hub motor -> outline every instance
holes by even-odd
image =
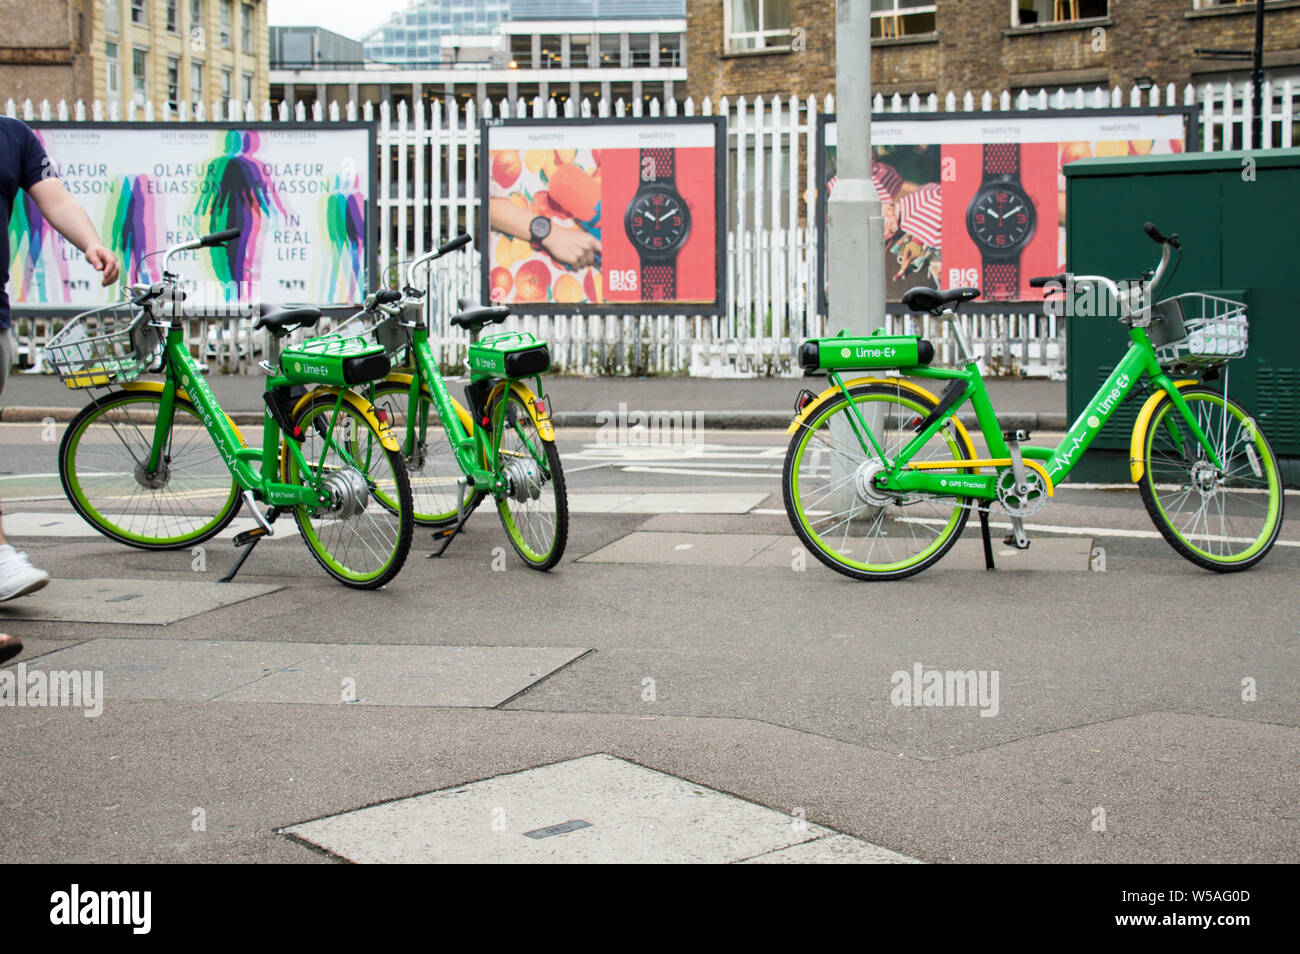
[[[137,463],[134,469],[134,476],[140,486],[152,490],[160,489],[168,484],[170,477],[170,470],[169,463],[164,459],[157,471],[151,475],[147,473],[144,462]]]
[[[507,483],[507,495],[522,503],[540,498],[543,482],[543,475],[541,469],[531,457],[518,457],[509,461],[504,468],[504,473]]]
[[[364,512],[369,502],[370,489],[363,475],[353,467],[345,467],[328,475],[323,482],[323,488],[329,496],[330,502],[329,508],[339,519],[349,519]]]

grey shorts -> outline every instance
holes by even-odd
[[[14,355],[10,329],[0,329],[0,394],[2,394]]]

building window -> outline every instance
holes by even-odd
[[[136,25],[147,26],[148,21],[147,14],[147,0],[131,0],[131,22]]]
[[[1103,18],[1109,15],[1109,0],[1018,0],[1012,7],[1012,26],[1025,26],[1065,22],[1094,18]]]
[[[679,34],[665,35],[660,34],[659,66],[663,68],[675,68],[681,66],[681,38]]]
[[[648,68],[651,64],[650,48],[651,38],[649,34],[629,34],[630,65],[634,68]]]
[[[617,34],[601,34],[599,40],[600,60],[599,67],[621,67],[621,37]]]
[[[231,48],[232,44],[233,18],[233,0],[221,0],[220,17],[220,40],[222,47]]]
[[[117,35],[120,31],[120,8],[118,0],[105,0],[105,8],[104,18],[105,30],[107,33]]]
[[[724,8],[726,14],[727,52],[735,52],[788,49],[790,42],[790,0],[729,0]]]
[[[510,38],[511,61],[515,68],[527,69],[533,67],[531,47],[531,35],[515,34]]]
[[[165,8],[166,29],[168,33],[179,34],[179,0],[167,0]]]
[[[253,42],[254,25],[253,18],[253,8],[247,4],[241,4],[241,21],[240,25],[241,35],[241,48],[244,53],[250,54],[254,53]]]
[[[936,32],[936,6],[934,0],[872,0],[872,38],[892,38]]]
[[[221,93],[223,101],[229,101],[232,95],[232,71],[224,67],[221,71]]]
[[[144,106],[147,94],[147,50],[137,48],[132,50],[132,72],[133,100],[137,106]]]
[[[166,71],[167,93],[167,104],[173,109],[178,108],[180,96],[180,59],[173,57],[168,57]]]
[[[251,103],[253,96],[253,75],[248,73],[243,73],[241,77],[241,95],[243,103]]]
[[[591,61],[590,51],[591,47],[591,35],[576,35],[570,37],[570,68],[586,68],[597,65]]]
[[[119,93],[119,64],[118,60],[119,54],[118,44],[111,42],[105,42],[106,70],[106,90],[109,97],[116,98]]]
[[[192,105],[196,106],[203,101],[203,87],[204,71],[203,64],[199,62],[192,62],[191,67],[190,98]]]

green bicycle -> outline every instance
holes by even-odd
[[[461,235],[410,263],[402,291],[387,289],[369,295],[354,320],[385,348],[397,369],[381,380],[360,386],[359,391],[395,433],[411,481],[416,523],[433,528],[442,545],[430,557],[440,556],[483,500],[490,496],[513,548],[529,567],[546,571],[560,562],[567,540],[568,508],[564,477],[540,377],[550,369],[549,348],[526,331],[480,336],[485,325],[503,323],[511,312],[506,306],[482,306],[463,298],[450,323],[470,331],[469,378],[464,406],[450,395],[429,342],[425,293],[416,287],[416,270],[469,243],[471,236]],[[536,391],[524,382],[528,377],[535,380]]]
[[[377,588],[399,573],[409,549],[413,523],[409,480],[396,441],[369,405],[351,390],[353,385],[386,375],[390,366],[383,349],[364,341],[329,335],[282,349],[282,339],[296,329],[314,326],[322,315],[316,308],[292,308],[259,314],[255,327],[270,331],[262,446],[249,447],[204,380],[206,369],[190,356],[183,337],[180,278],[167,270],[170,258],[180,252],[222,244],[239,236],[239,230],[229,230],[166,249],[161,282],[131,286],[129,302],[86,313],[70,321],[46,347],[46,357],[70,388],[108,388],[78,413],[66,429],[59,452],[59,472],[66,495],[79,514],[105,537],[144,550],[169,550],[194,546],[219,534],[245,505],[257,525],[234,538],[243,551],[225,581],[232,579],[261,538],[273,535],[276,517],[291,509],[309,551],[332,577],[354,588]],[[297,399],[292,390],[308,383],[320,386]],[[137,381],[144,372],[162,372],[162,381]],[[265,516],[257,507],[258,500],[269,506]]]
[[[1156,527],[1175,551],[1200,567],[1221,572],[1242,571],[1264,559],[1278,537],[1285,501],[1277,457],[1252,417],[1235,401],[1196,378],[1170,376],[1207,373],[1246,352],[1248,330],[1244,304],[1193,293],[1150,304],[1180,243],[1147,223],[1144,229],[1163,251],[1148,285],[1124,289],[1104,276],[1055,276],[1030,282],[1060,294],[1081,286],[1104,289],[1114,297],[1132,344],[1056,448],[1027,445],[1024,432],[1003,433],[958,321],[952,325],[963,369],[932,368],[933,344],[913,336],[832,337],[805,341],[799,356],[805,370],[827,372],[832,386],[817,396],[805,390],[797,403],[783,475],[784,504],[796,534],[822,563],[843,574],[863,580],[892,580],[918,573],[940,560],[961,536],[972,508],[980,515],[989,566],[988,511],[995,501],[1011,518],[1010,546],[1028,548],[1023,521],[1044,506],[1110,417],[1146,376],[1151,388],[1131,435],[1130,474]],[[978,290],[915,288],[903,297],[909,308],[952,321],[960,305],[980,295]],[[942,396],[898,376],[845,379],[846,370],[895,369],[902,376],[948,381]],[[981,459],[956,411],[969,400],[991,456]]]

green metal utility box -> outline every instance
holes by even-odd
[[[1148,220],[1166,234],[1177,233],[1183,245],[1181,262],[1156,295],[1159,300],[1185,292],[1204,292],[1247,303],[1250,337],[1248,356],[1226,364],[1230,395],[1253,413],[1281,461],[1288,486],[1296,484],[1300,469],[1300,149],[1080,160],[1067,165],[1067,268],[1072,273],[1105,275],[1114,279],[1136,280],[1159,260],[1159,248],[1141,229]],[[1078,415],[1129,344],[1125,328],[1115,319],[1069,316],[1067,320],[1067,411],[1072,421]],[[1127,480],[1128,439],[1142,400],[1136,394],[1106,425],[1073,475],[1075,479]]]

